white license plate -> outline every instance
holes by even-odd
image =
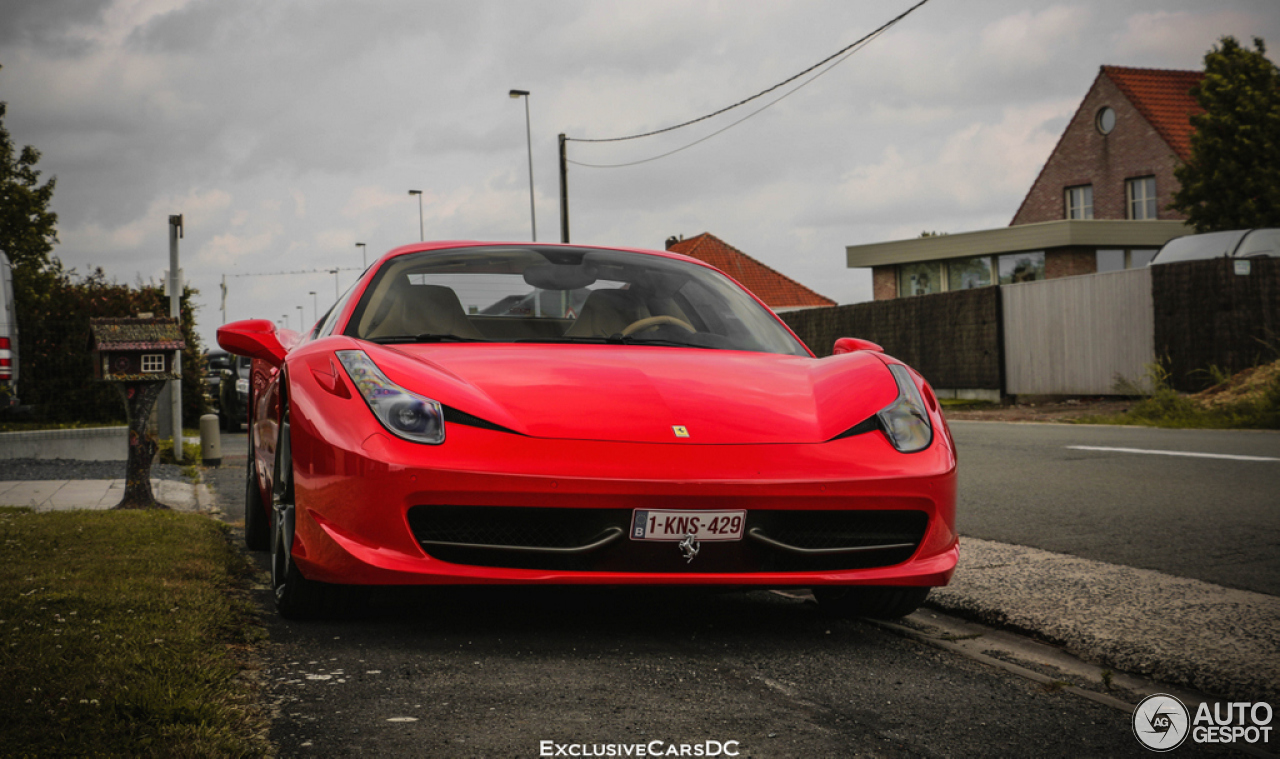
[[[631,539],[657,541],[681,541],[691,534],[699,541],[737,541],[743,538],[746,510],[682,510],[678,511],[656,510],[634,510]]]

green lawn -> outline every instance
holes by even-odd
[[[230,545],[226,527],[208,517],[164,511],[80,511],[36,514],[24,509],[0,508],[0,715],[0,756],[264,756],[272,750],[265,737],[269,717],[258,707],[252,680],[242,674],[253,669],[253,644],[265,636],[246,593],[251,570],[243,555]]]

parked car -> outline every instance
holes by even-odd
[[[247,423],[249,390],[249,379],[252,363],[248,357],[218,352],[208,354],[206,381],[208,390],[215,401],[221,429],[232,432],[238,432],[242,424]]]
[[[0,251],[0,410],[6,410],[17,406],[19,401],[17,393],[20,366],[18,332],[13,289],[12,267],[4,251]]]
[[[368,269],[310,333],[302,336],[262,319],[230,323],[217,330],[222,349],[253,358],[245,530],[249,547],[269,551],[276,607],[286,618],[323,615],[361,597],[353,588],[366,585],[579,584],[813,588],[822,609],[835,616],[899,617],[916,609],[932,587],[947,584],[957,563],[955,447],[934,395],[922,376],[867,341],[842,337],[832,356],[818,359],[765,305],[718,270],[676,253],[575,246],[454,242],[417,244],[393,250]],[[487,307],[538,291],[572,292],[589,289],[579,312]]]
[[[234,359],[234,355],[221,351],[208,351],[203,356],[205,364],[205,395],[220,418],[220,426],[226,427],[222,421],[222,412],[219,400],[220,396],[219,390],[222,379],[222,371],[232,367]]]
[[[1159,251],[1148,265],[1154,265],[1224,257],[1229,258],[1280,257],[1280,228],[1261,228],[1215,232],[1183,236],[1169,241]]]

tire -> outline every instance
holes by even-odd
[[[860,617],[885,620],[895,620],[913,613],[926,599],[931,589],[926,587],[874,586],[855,586],[835,587],[829,586],[812,589],[823,613],[833,618],[848,619]]]
[[[284,618],[294,620],[322,619],[345,616],[350,608],[350,592],[347,586],[334,585],[307,579],[292,559],[291,550],[294,535],[295,515],[295,502],[287,405],[280,425],[276,461],[270,546],[271,550],[271,578],[277,612]]]
[[[254,551],[268,551],[271,547],[271,519],[261,495],[257,480],[254,453],[250,449],[247,471],[245,506],[245,541],[248,548]]]

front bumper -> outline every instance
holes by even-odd
[[[365,415],[336,420],[327,414],[323,423],[295,415],[292,445],[298,510],[293,554],[307,578],[342,584],[505,584],[720,585],[771,587],[860,584],[938,586],[947,584],[958,559],[955,525],[955,460],[945,435],[922,453],[900,455],[878,432],[813,445],[723,445],[651,444],[541,439],[453,424],[443,446],[423,446],[392,437]],[[474,547],[518,543],[584,545],[628,520],[635,509],[747,510],[746,538],[735,542],[704,542],[695,560],[687,561],[672,543],[641,543],[623,535],[582,556]],[[840,534],[832,545],[850,547],[880,539],[897,549],[806,555],[775,546],[759,536],[796,548],[823,548],[814,532],[830,532],[832,522]],[[441,538],[425,527],[424,514],[465,514],[469,529],[480,528],[480,538]],[[573,525],[576,512],[582,514],[581,538],[522,539],[523,526],[553,514],[552,523]],[[484,537],[486,524],[507,538]],[[359,445],[333,444],[340,439],[359,440]]]

